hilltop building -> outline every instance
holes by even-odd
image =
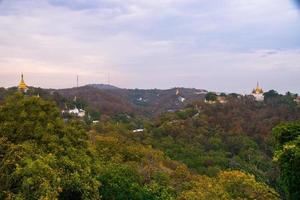
[[[75,108],[74,109],[70,109],[62,110],[62,114],[68,113],[68,114],[82,118],[85,117],[86,113],[86,111],[82,109],[78,109],[75,105]]]
[[[85,110],[81,109],[78,109],[76,106],[74,109],[70,109],[68,112],[70,113],[68,114],[72,114],[76,116],[81,117],[81,118],[85,116]]]
[[[178,101],[182,103],[186,101],[186,99],[180,95],[179,89],[177,89],[176,92],[176,96],[178,97]]]
[[[24,78],[22,73],[21,78],[21,80],[18,86],[19,91],[24,92],[22,93],[26,93],[28,91],[28,87],[24,81]]]
[[[259,82],[257,82],[257,84],[256,88],[254,88],[251,95],[255,98],[256,101],[264,101],[264,96],[263,92],[264,93],[262,88],[259,86]]]
[[[64,114],[68,114],[74,116],[82,118],[86,116],[86,111],[82,108],[78,109],[76,105],[77,100],[77,96],[74,96],[73,100],[74,104],[73,103],[74,107],[73,109],[68,109],[67,105],[65,105],[65,109],[63,110],[62,111],[63,116]]]

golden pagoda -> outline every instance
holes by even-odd
[[[259,82],[257,82],[257,85],[255,89],[254,88],[252,93],[255,94],[263,94],[263,89],[259,86]]]
[[[257,101],[264,101],[264,93],[262,88],[260,87],[258,82],[257,81],[257,85],[255,89],[253,89],[252,93],[252,97],[253,95],[255,99]]]
[[[27,92],[28,88],[28,87],[24,81],[23,74],[21,76],[21,80],[18,86],[18,89],[22,92]]]

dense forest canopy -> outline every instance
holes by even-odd
[[[230,95],[226,104],[206,104],[201,101],[192,103],[175,112],[166,112],[152,118],[135,115],[129,118],[123,114],[108,116],[98,115],[99,123],[94,124],[88,119],[81,119],[71,116],[67,119],[63,119],[59,107],[71,101],[55,93],[50,94],[41,90],[39,98],[35,93],[25,95],[11,92],[0,106],[0,199],[151,199],[180,199],[184,200],[195,199],[298,199],[299,195],[298,185],[299,175],[299,123],[291,121],[298,121],[300,116],[299,108],[290,95],[270,95],[262,102],[256,102],[252,99]],[[132,129],[143,128],[142,132],[134,133]],[[290,121],[289,125],[281,123]]]

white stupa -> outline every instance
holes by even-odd
[[[257,85],[255,89],[254,88],[251,95],[254,96],[255,100],[258,101],[264,101],[264,96],[263,92],[264,93],[262,88],[259,86],[259,82],[257,82]]]

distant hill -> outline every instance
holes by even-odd
[[[124,89],[105,84],[90,84],[85,86],[76,88],[57,89],[53,89],[31,88],[29,92],[31,94],[39,95],[44,98],[55,100],[62,110],[67,105],[71,105],[75,96],[82,104],[85,109],[94,110],[103,114],[109,115],[113,115],[121,113],[125,113],[135,115],[152,116],[160,114],[164,112],[171,112],[182,109],[195,101],[203,100],[207,91],[199,89],[189,88],[173,88],[165,90],[157,89]],[[17,90],[17,88],[3,89],[0,89],[0,102],[4,97],[7,94]]]
[[[162,112],[178,110],[184,108],[188,104],[199,100],[203,100],[205,95],[206,91],[204,90],[185,88],[174,88],[166,90],[152,89],[122,89],[114,86],[101,84],[94,84],[81,87],[77,88],[61,89],[56,91],[66,98],[74,98],[74,96],[84,101],[89,105],[98,110],[102,113],[105,114],[130,113],[146,115],[154,115],[162,113]]]
[[[120,113],[136,113],[137,111],[132,104],[120,95],[117,93],[110,92],[115,90],[102,89],[98,89],[94,87],[90,86],[84,86],[82,87],[77,88],[61,89],[55,91],[59,93],[59,94],[66,98],[70,99],[74,99],[75,95],[77,99],[78,99],[85,102],[91,109],[98,111],[104,114],[111,115],[117,114]]]
[[[121,89],[117,87],[112,85],[106,84],[89,84],[85,86],[88,86],[103,90],[108,90],[119,89]]]

